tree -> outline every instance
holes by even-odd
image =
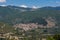
[[[60,40],[60,34],[57,34],[52,37],[56,40]]]
[[[48,36],[47,39],[48,40],[55,40],[52,36]]]

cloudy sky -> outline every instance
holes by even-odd
[[[60,6],[60,0],[0,0],[0,5],[4,5],[2,6],[7,5],[12,5],[24,7],[33,7],[34,8],[38,7],[51,6]]]

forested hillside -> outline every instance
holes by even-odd
[[[12,24],[25,23],[36,23],[43,24],[41,23],[45,24],[46,22],[47,25],[47,22],[45,20],[50,17],[53,19],[55,19],[53,20],[57,22],[55,23],[59,25],[60,23],[60,9],[57,8],[60,8],[60,7],[44,7],[37,9],[28,8],[24,8],[13,6],[8,6],[4,7],[0,6],[0,21],[3,22],[9,23]],[[45,22],[45,23],[44,23],[44,22]]]

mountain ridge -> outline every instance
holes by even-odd
[[[32,8],[22,8],[23,7],[11,6],[9,5],[10,6],[2,7],[2,6],[0,6],[0,17],[1,18],[0,21],[10,22],[10,21],[13,22],[13,20],[15,20],[15,23],[17,21],[17,24],[19,21],[22,22],[23,19],[25,23],[25,21],[29,22],[30,19],[30,21],[33,20],[34,18],[45,17],[47,16],[48,17],[49,16],[53,17],[54,16],[54,17],[57,17],[56,14],[59,15],[59,11],[60,9],[57,8],[60,8],[60,7],[43,7],[38,9],[32,9]],[[21,10],[23,10],[22,12]],[[34,10],[33,12],[32,10]],[[6,19],[7,21],[5,21]],[[21,10],[20,10],[21,9]],[[55,13],[55,14],[54,13]],[[26,19],[26,20],[25,20]],[[18,20],[18,21],[17,21]]]

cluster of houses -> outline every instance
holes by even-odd
[[[19,38],[18,37],[14,35],[15,34],[11,32],[9,33],[0,33],[0,38],[8,40],[14,39],[12,40],[19,40]],[[13,35],[13,36],[12,37],[12,35]]]

